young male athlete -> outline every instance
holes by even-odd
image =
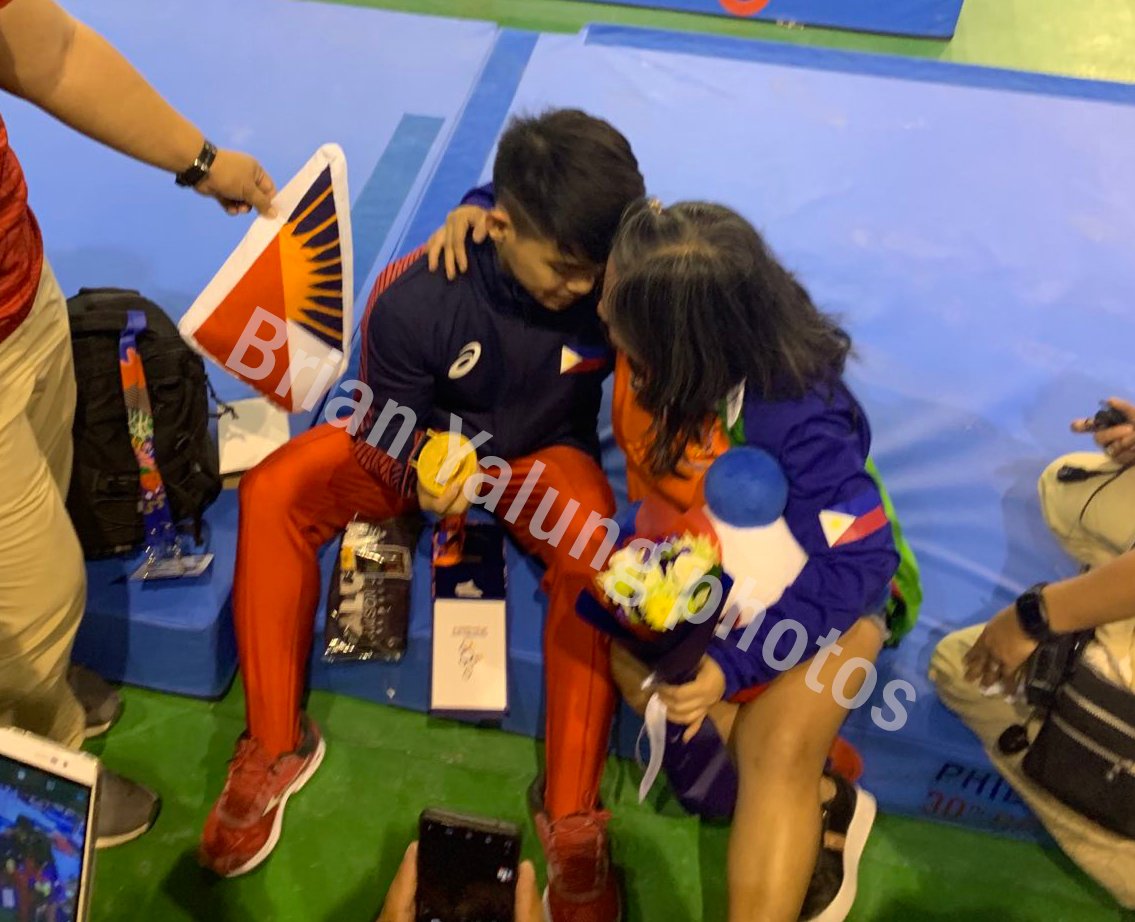
[[[418,487],[412,463],[428,429],[446,430],[456,415],[467,437],[489,434],[477,455],[507,460],[508,482],[495,508],[518,544],[546,564],[547,773],[537,824],[548,860],[552,916],[558,921],[615,922],[619,896],[609,866],[604,814],[596,806],[615,695],[607,670],[608,643],[573,613],[577,593],[594,578],[593,561],[608,533],[595,522],[614,513],[614,498],[598,463],[597,415],[611,356],[596,311],[598,282],[623,210],[645,191],[629,142],[609,124],[574,109],[514,120],[501,139],[493,176],[497,199],[488,219],[488,240],[470,250],[468,272],[453,284],[429,271],[421,251],[390,267],[379,278],[362,322],[362,379],[374,399],[349,425],[325,423],[290,441],[245,476],[240,486],[240,516],[233,604],[249,729],[238,742],[224,789],[207,820],[200,849],[203,862],[225,877],[247,872],[265,860],[279,838],[285,802],[311,778],[325,753],[320,731],[300,707],[321,581],[316,555],[353,517],[386,518],[419,508],[443,515],[463,512],[468,500],[453,489],[438,499]],[[540,473],[534,489],[524,483],[534,468]]]

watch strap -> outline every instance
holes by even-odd
[[[195,187],[209,174],[217,153],[217,149],[210,141],[205,140],[202,149],[192,165],[175,176],[175,181],[178,186],[187,187]]]
[[[1043,596],[1043,591],[1047,584],[1042,582],[1033,586],[1020,596],[1016,602],[1016,610],[1018,621],[1022,630],[1031,638],[1040,642],[1046,641],[1053,636],[1049,624],[1047,612]]]

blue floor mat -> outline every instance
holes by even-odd
[[[324,141],[336,140],[346,152],[350,171],[357,280],[362,289],[373,267],[391,258],[499,33],[496,25],[274,0],[202,0],[188,16],[183,3],[73,0],[68,8],[102,33],[217,144],[253,152],[282,185]],[[6,101],[4,114],[11,140],[27,174],[32,205],[43,230],[47,253],[67,295],[83,287],[112,286],[139,289],[178,319],[246,232],[250,218],[228,219],[216,205],[174,186],[173,179],[85,140],[27,104]],[[112,678],[186,694],[214,696],[226,689],[236,667],[228,602],[235,547],[236,499],[227,493],[207,514],[209,547],[218,556],[209,574],[192,582],[142,586],[125,582],[138,560],[103,561],[89,565],[89,606],[76,646],[76,657]],[[224,400],[250,395],[250,389],[213,366],[209,374]]]
[[[1033,486],[1050,458],[1083,444],[1067,432],[1067,420],[1091,411],[1100,397],[1130,392],[1130,348],[1135,326],[1128,299],[1135,288],[1135,185],[1126,166],[1135,138],[1135,88],[880,57],[594,27],[577,38],[504,32],[458,125],[461,97],[446,114],[444,175],[420,175],[379,256],[419,243],[464,186],[485,175],[506,113],[570,104],[608,117],[632,139],[652,192],[666,200],[707,198],[732,204],[752,219],[825,309],[841,314],[858,347],[849,378],[872,418],[878,462],[923,568],[927,598],[922,623],[900,650],[884,654],[879,687],[895,678],[910,682],[918,697],[902,730],[889,734],[873,726],[869,705],[853,716],[848,730],[868,757],[868,781],[886,808],[1032,836],[1036,825],[994,774],[970,736],[935,700],[924,673],[935,642],[948,630],[986,618],[1028,584],[1072,570],[1043,528]],[[42,143],[63,143],[62,130],[13,112],[13,140],[24,155],[52,254],[67,284],[136,284],[176,310],[186,306],[244,227],[194,210],[201,205],[78,141],[63,154],[44,145],[42,163],[26,142],[34,126]],[[282,145],[260,154],[282,176],[281,146],[296,165],[317,142],[340,139],[351,158],[363,100],[383,116],[382,139],[392,140],[398,122],[386,97],[365,91],[352,70],[353,107],[341,102],[311,107],[320,132],[295,143],[282,121],[263,120],[226,97],[220,141],[250,146],[270,128]],[[316,666],[317,685],[423,708],[429,623],[427,581],[419,578],[409,660],[398,666]],[[519,561],[510,608],[514,660],[512,728],[533,733],[539,726],[540,677],[538,571]],[[390,42],[392,59],[420,70],[421,87],[402,69],[397,85],[421,93],[421,115],[440,86],[423,61],[438,48],[439,24],[395,16],[414,31]],[[271,3],[284,16],[349,15],[361,31],[370,16],[385,29],[383,14]],[[477,56],[457,46],[437,54],[448,63],[467,59],[470,84],[491,50],[488,33]],[[112,178],[99,189],[70,178],[67,160],[95,165]],[[115,197],[128,180],[132,190],[156,182],[153,207]],[[618,480],[619,460],[608,435],[606,464]],[[147,28],[175,23],[147,7]],[[171,62],[154,62],[160,79],[171,80]],[[228,578],[232,561],[217,560],[216,579]],[[303,82],[280,64],[285,89]]]
[[[1049,459],[1084,443],[1068,434],[1067,421],[1092,410],[1099,398],[1128,391],[1134,315],[1126,306],[1135,281],[1128,241],[1135,238],[1135,184],[1122,164],[1135,139],[1135,88],[925,62],[596,26],[582,37],[543,36],[526,51],[526,67],[515,86],[498,86],[493,99],[511,98],[510,112],[576,105],[608,118],[631,138],[652,192],[666,201],[701,197],[732,204],[752,219],[825,309],[843,316],[858,349],[848,377],[869,411],[875,432],[874,452],[923,568],[926,598],[922,623],[898,651],[884,653],[876,695],[849,721],[848,732],[868,758],[868,782],[886,808],[1031,837],[1040,833],[1036,823],[990,767],[973,738],[937,701],[925,673],[935,642],[949,630],[984,619],[1037,579],[1072,571],[1042,524],[1034,481]],[[909,681],[917,697],[900,732],[881,731],[870,717],[886,682]],[[470,156],[482,151],[481,179],[487,178],[495,133],[482,122],[478,142],[464,138]],[[537,637],[513,648],[516,662],[538,664]],[[629,751],[636,728],[628,721],[619,748]],[[510,614],[513,626],[531,616],[515,601]],[[537,712],[528,707],[508,723],[531,723]],[[620,466],[608,434],[608,468]]]
[[[357,209],[363,190],[373,190],[354,226],[357,283],[362,287],[375,262],[387,260],[445,145],[499,31],[495,24],[421,17],[327,4],[270,0],[203,0],[191,16],[175,1],[75,0],[68,8],[110,39],[168,99],[220,146],[250,151],[282,185],[324,142],[337,141],[348,155],[350,192]],[[23,103],[10,102],[4,112],[13,147],[25,166],[33,207],[43,229],[48,255],[67,294],[83,286],[117,285],[138,288],[179,319],[241,238],[252,218],[226,219],[217,207],[175,187],[172,178],[124,158],[80,136]],[[212,376],[225,399],[250,394],[244,385],[215,368]]]

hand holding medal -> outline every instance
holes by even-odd
[[[460,433],[453,431],[437,432],[431,430],[415,464],[418,476],[418,497],[422,511],[436,513],[440,518],[434,537],[434,566],[450,566],[461,560],[465,519],[469,503],[463,492],[464,483],[477,471],[477,457],[470,440]]]

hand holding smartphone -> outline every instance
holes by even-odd
[[[420,816],[418,859],[417,922],[514,922],[521,832],[514,824],[435,809],[427,809]]]
[[[389,890],[378,922],[416,922],[421,919],[458,920],[507,920],[511,922],[544,922],[544,910],[533,864],[527,860],[517,864],[520,842],[519,830],[510,824],[428,809],[420,818],[421,841],[412,843]]]

